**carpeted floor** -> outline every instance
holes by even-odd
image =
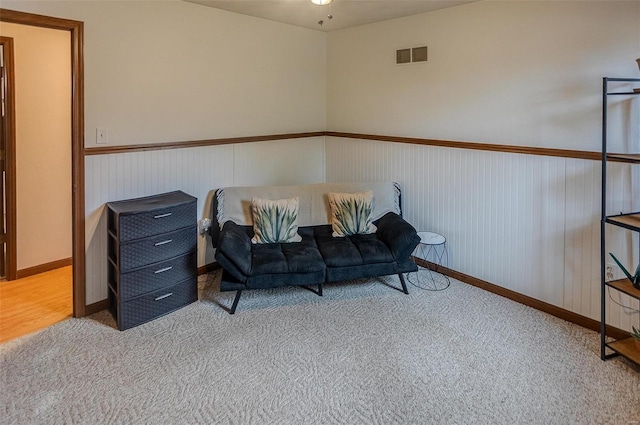
[[[604,424],[627,425],[640,423],[640,369],[620,359],[600,361],[598,334],[455,280],[447,291],[429,292],[411,287],[408,297],[384,284],[398,285],[397,276],[326,285],[324,298],[302,288],[244,292],[235,316],[228,315],[217,303],[229,306],[234,294],[217,292],[218,274],[211,274],[200,282],[200,301],[160,319],[124,332],[115,330],[113,320],[106,311],[84,319],[71,319],[34,334],[0,345],[0,424],[479,424]]]

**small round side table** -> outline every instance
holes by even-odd
[[[410,275],[414,273],[407,274],[407,279],[412,285],[424,290],[439,291],[446,289],[450,286],[450,280],[448,276],[439,272],[440,267],[448,267],[448,254],[445,237],[439,233],[423,231],[417,233],[421,240],[415,251],[414,255],[418,258],[424,261],[428,261],[433,258],[434,269],[418,265],[418,270],[415,274],[415,279]]]

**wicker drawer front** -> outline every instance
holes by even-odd
[[[120,273],[169,259],[183,253],[196,250],[197,242],[196,236],[197,226],[194,226],[184,229],[126,243],[117,244],[114,238],[110,237],[109,255],[119,269]]]
[[[119,302],[117,295],[110,288],[109,293],[109,309],[116,319],[119,330],[125,330],[149,321],[163,315],[167,314],[193,302],[197,301],[197,279],[195,276],[177,284],[167,288],[149,293],[127,301]]]
[[[143,238],[150,236],[173,231],[193,224],[197,213],[196,208],[196,202],[190,204],[174,206],[143,213],[123,215],[120,215],[119,221],[115,219],[109,220],[113,227],[110,231],[122,242]]]
[[[172,231],[186,227],[194,223],[197,216],[197,199],[181,191],[175,191],[158,195],[107,203],[108,231],[120,242],[134,240]]]
[[[109,284],[116,292],[123,301],[151,291],[155,291],[175,283],[196,275],[197,265],[197,259],[196,252],[192,251],[186,255],[179,256],[166,261],[155,263],[146,267],[125,273],[119,274],[115,265],[109,261]]]

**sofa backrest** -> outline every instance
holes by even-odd
[[[252,197],[274,200],[298,197],[299,201],[298,226],[326,225],[331,223],[331,213],[328,198],[328,194],[332,192],[349,193],[361,192],[371,190],[374,195],[374,210],[372,214],[372,220],[376,220],[389,212],[401,213],[399,185],[393,182],[356,182],[352,183],[324,183],[303,185],[279,186],[227,187],[216,192],[215,203],[217,208],[214,212],[221,229],[225,222],[230,220],[240,225],[253,225],[250,206]]]

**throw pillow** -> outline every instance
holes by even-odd
[[[373,209],[373,191],[353,193],[329,193],[329,201],[332,217],[332,228],[334,237],[341,237],[358,234],[366,234],[375,233],[377,229],[371,222],[371,216]]]
[[[284,199],[276,200],[267,200],[254,197],[251,201],[251,207],[253,218],[253,225],[254,235],[251,242],[255,244],[272,243],[281,243],[298,242],[302,241],[302,237],[298,233],[298,226],[297,222],[299,205],[299,198]]]

